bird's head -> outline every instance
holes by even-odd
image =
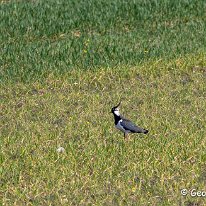
[[[119,109],[119,105],[120,107],[121,101],[117,106],[113,107],[111,111],[112,113],[118,116],[120,116]]]

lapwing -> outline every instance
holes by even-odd
[[[119,109],[118,106],[119,108],[121,101],[117,106],[113,107],[111,111],[113,113],[115,122],[115,127],[123,132],[124,132],[124,138],[126,138],[128,133],[140,133],[147,134],[148,132],[148,130],[141,128],[137,126],[129,120],[124,118],[120,115]]]

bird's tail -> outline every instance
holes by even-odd
[[[149,132],[148,130],[144,129],[143,133],[146,134]]]

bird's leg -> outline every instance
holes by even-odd
[[[125,132],[124,135],[124,139],[127,140],[129,140],[127,138],[127,134]]]

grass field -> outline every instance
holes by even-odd
[[[135,0],[131,1],[115,0],[87,0],[57,0],[37,1],[0,1],[0,144],[1,148],[0,159],[0,205],[7,205],[143,205],[163,206],[167,205],[202,206],[206,205],[206,171],[206,138],[205,134],[206,120],[206,2],[202,0],[158,0]],[[122,133],[115,129],[111,110],[122,98],[121,113],[149,131],[149,135],[131,134],[129,140],[125,141]],[[181,195],[181,189],[185,189],[189,192],[186,196]],[[56,151],[61,145],[66,151],[61,153]],[[197,196],[197,191],[202,191],[202,197]]]

